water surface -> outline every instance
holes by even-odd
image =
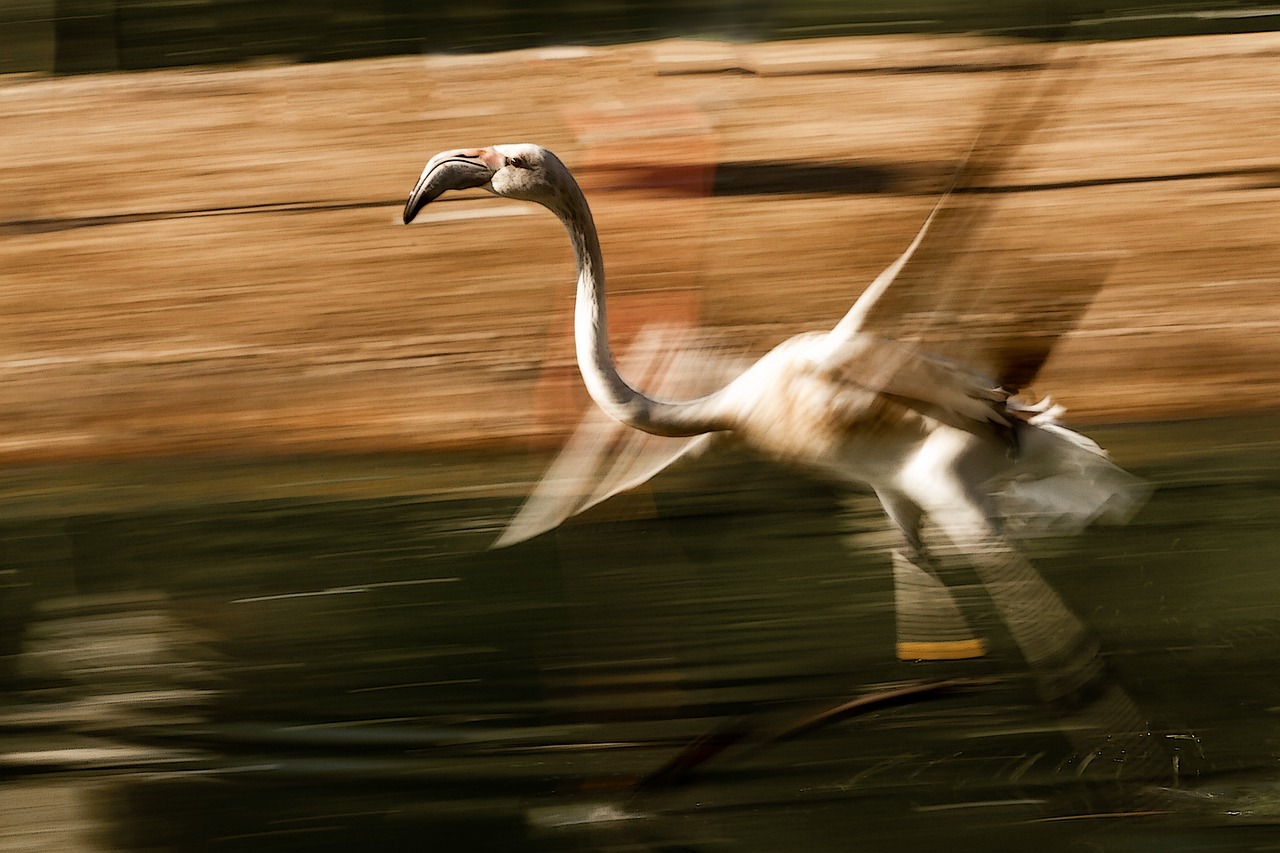
[[[718,851],[913,849],[941,841],[958,850],[1259,850],[1280,848],[1280,681],[1280,587],[1273,578],[1280,507],[1280,422],[1259,418],[1093,430],[1121,462],[1159,487],[1130,526],[1025,543],[1035,566],[1100,641],[1106,690],[1128,697],[1148,731],[1103,733],[1115,748],[1082,748],[1080,708],[1046,701],[976,576],[958,564],[947,575],[990,653],[976,661],[916,663],[895,660],[890,538],[870,497],[846,504],[824,486],[739,458],[701,464],[538,539],[500,552],[486,550],[544,460],[528,456],[156,461],[6,470],[0,477],[0,737],[4,777],[0,825],[28,849],[264,850],[352,849]],[[894,706],[798,728],[797,723],[860,696],[952,678],[960,683]],[[639,791],[636,785],[708,732],[736,742]]]

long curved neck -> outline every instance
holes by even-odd
[[[598,235],[588,206],[579,186],[569,178],[562,195],[554,205],[547,205],[560,219],[568,232],[575,253],[578,275],[575,309],[575,339],[578,364],[589,394],[606,413],[629,426],[650,433],[669,436],[691,436],[729,428],[726,418],[717,414],[717,393],[690,401],[672,402],[654,400],[628,384],[617,371],[609,345],[603,260]]]

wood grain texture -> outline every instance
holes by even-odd
[[[586,169],[614,293],[695,292],[700,320],[757,354],[797,331],[830,326],[914,234],[1006,74],[1006,47],[959,39],[893,38],[725,47],[747,73],[696,73],[698,46],[668,43],[600,49],[36,79],[0,79],[0,461],[196,453],[261,454],[360,449],[435,449],[554,442],[581,414],[567,402],[558,420],[537,397],[541,379],[573,358],[562,342],[573,274],[571,253],[558,222],[540,211],[516,215],[508,202],[463,198],[411,228],[395,222],[426,155],[445,148],[535,140]],[[991,305],[1017,304],[1054,277],[1006,275],[995,285],[982,279],[983,257],[1014,257],[1033,270],[1091,252],[1117,253],[1109,278],[1036,378],[1036,388],[1066,403],[1075,422],[1206,416],[1280,404],[1280,139],[1280,97],[1271,81],[1280,62],[1280,34],[1259,34],[1069,46],[1090,73],[996,179],[998,203],[961,260]],[[759,168],[796,163],[808,167],[804,193],[780,180],[751,180],[752,191],[701,196],[700,158]],[[650,156],[632,115],[669,114]],[[608,120],[582,128],[581,115],[606,116],[626,104],[612,145]]]

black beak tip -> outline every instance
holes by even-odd
[[[402,214],[402,218],[403,224],[407,225],[412,222],[423,205],[420,202],[416,203],[414,198],[410,198],[406,204]]]

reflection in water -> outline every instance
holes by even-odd
[[[208,638],[182,622],[163,593],[89,595],[52,599],[38,603],[35,620],[28,629],[18,670],[27,680],[44,685],[38,692],[46,702],[55,696],[64,707],[67,720],[75,719],[81,728],[116,732],[142,726],[199,720],[198,711],[211,697],[212,672],[209,653],[203,648]]]
[[[946,838],[955,849],[1249,849],[1271,837],[1277,813],[1274,658],[1280,638],[1280,598],[1272,577],[1278,445],[1189,453],[1245,429],[1264,442],[1265,422],[1191,429],[1173,426],[1117,430],[1107,441],[1162,488],[1128,528],[1026,543],[1041,575],[1014,561],[940,561],[958,607],[988,648],[985,658],[917,663],[896,660],[892,573],[879,512],[869,496],[845,507],[824,488],[729,463],[696,467],[542,538],[503,552],[484,551],[514,499],[410,492],[249,502],[190,500],[190,484],[221,472],[175,467],[150,506],[86,505],[60,518],[22,516],[21,500],[5,502],[5,698],[0,840],[19,849],[309,850],[437,845],[442,849],[655,850],[901,849]],[[747,733],[669,784],[633,787],[707,733],[736,731]],[[875,711],[820,717],[861,696],[957,679],[953,688]],[[320,462],[262,464],[261,482],[326,481]],[[510,478],[504,462],[465,468],[476,484]],[[1072,630],[1037,633],[1046,615]],[[439,459],[433,477],[447,478],[455,463]]]

